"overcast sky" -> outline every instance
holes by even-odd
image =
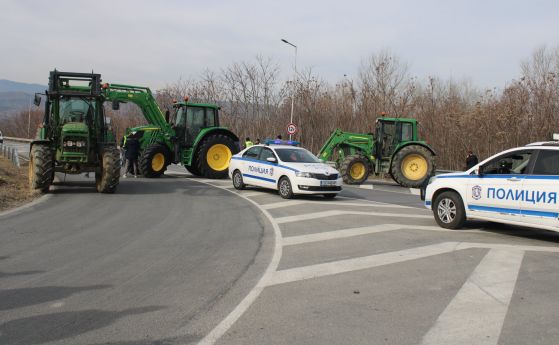
[[[559,1],[474,0],[464,1],[405,1],[401,0],[369,1],[344,0],[330,1],[281,0],[275,1],[258,0],[148,1],[139,0],[51,1],[1,0],[0,5],[0,79],[46,84],[49,70],[56,68],[67,71],[94,71],[102,74],[104,81],[145,85],[155,89],[182,78],[196,77],[205,69],[219,70],[232,62],[251,61],[259,54],[273,59],[280,67],[283,80],[290,75],[295,50],[280,41],[282,37],[299,46],[298,67],[310,68],[328,82],[337,82],[345,74],[355,79],[361,60],[383,49],[389,49],[410,65],[410,70],[416,77],[438,76],[442,78],[468,79],[478,87],[501,87],[519,74],[519,64],[541,45],[559,46]]]

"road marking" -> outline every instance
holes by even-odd
[[[325,232],[295,236],[283,237],[283,246],[295,245],[314,242],[345,238],[395,230],[412,230],[443,232],[451,234],[458,234],[466,232],[481,232],[478,229],[462,230],[458,232],[454,232],[435,226],[408,225],[396,224],[382,224],[380,225],[351,228]]]
[[[247,197],[266,195],[261,192],[239,192],[241,193],[236,193],[240,195]],[[222,188],[224,187],[219,187]]]
[[[364,189],[373,190],[374,188],[372,184],[363,184],[358,186],[360,187],[358,188]]]
[[[420,189],[414,188],[409,188],[411,194],[414,195],[420,195]]]
[[[325,206],[330,206],[328,205],[336,206],[367,207],[390,208],[413,208],[413,207],[373,202],[365,203],[356,203],[340,201],[327,201],[305,200],[292,200],[288,201],[285,201],[265,204],[261,206],[265,209],[273,209],[285,207],[289,207],[304,204],[319,204]]]
[[[288,200],[290,201],[285,201],[272,203],[261,205],[262,208],[267,210],[272,209],[284,207],[288,207],[303,204],[309,203],[309,201],[303,200]]]
[[[403,229],[401,225],[385,224],[381,225],[353,228],[312,234],[297,236],[283,237],[283,245],[287,246],[328,240],[345,238],[350,237],[363,235]]]
[[[458,242],[445,242],[437,244],[390,252],[363,257],[337,261],[277,271],[268,282],[269,286],[332,275],[360,270],[366,269],[423,258],[455,251]]]
[[[274,232],[275,243],[272,258],[266,270],[258,282],[253,288],[237,306],[216,326],[197,344],[204,345],[212,345],[228,331],[232,326],[248,309],[258,297],[264,288],[269,285],[269,281],[277,270],[282,254],[282,236],[279,226],[269,212],[261,208],[259,204],[248,198],[248,194],[262,194],[260,193],[240,193],[220,187],[213,186],[217,188],[221,188],[241,197],[256,206],[264,215],[272,225]],[[190,334],[192,330],[187,328],[178,331],[183,333]]]
[[[449,344],[458,345],[462,344],[493,345],[497,344],[514,289],[524,254],[524,251],[514,250],[492,249],[487,254],[437,320],[435,324],[424,337],[422,343],[426,345]]]
[[[276,222],[280,224],[314,219],[334,216],[345,215],[361,215],[370,216],[387,217],[408,218],[412,218],[431,219],[433,216],[395,213],[368,212],[356,211],[331,210],[327,211],[317,212],[293,216],[288,216],[276,218]]]

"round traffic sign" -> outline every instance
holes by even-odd
[[[290,135],[292,135],[296,133],[297,131],[297,126],[295,124],[291,123],[287,126],[287,133]]]

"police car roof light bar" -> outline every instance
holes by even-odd
[[[267,145],[284,145],[299,146],[301,142],[297,141],[288,140],[274,139],[264,139],[264,144]]]

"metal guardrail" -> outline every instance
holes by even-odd
[[[15,166],[19,168],[20,166],[19,155],[17,149],[17,148],[4,144],[0,144],[0,151],[2,155],[10,160]]]
[[[19,142],[31,142],[34,140],[32,139],[23,138],[11,137],[6,137],[5,135],[4,139],[7,140]]]

